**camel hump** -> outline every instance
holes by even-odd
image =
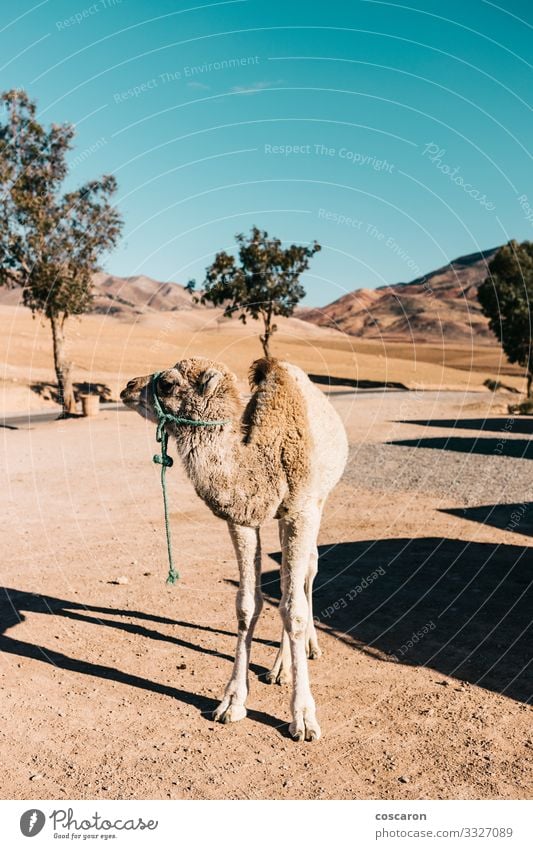
[[[278,435],[286,430],[288,422],[294,419],[294,407],[301,407],[302,400],[299,388],[284,366],[279,360],[272,358],[261,358],[252,363],[249,372],[249,378],[252,395],[244,414],[243,420],[248,438],[260,439],[271,440],[274,434]]]
[[[250,379],[252,396],[247,406],[243,417],[244,433],[244,443],[259,446],[262,452],[262,465],[272,469],[273,476],[280,475],[285,479],[289,492],[294,492],[309,476],[309,465],[311,446],[309,424],[304,396],[297,382],[288,370],[287,364],[273,358],[263,358],[254,362],[250,369]]]
[[[252,390],[264,383],[268,376],[279,368],[279,361],[274,358],[263,357],[253,362],[249,370],[249,380]]]

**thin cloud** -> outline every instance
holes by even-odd
[[[275,81],[259,81],[248,86],[234,86],[229,90],[233,93],[252,94],[269,88],[283,83],[283,80],[279,80]]]

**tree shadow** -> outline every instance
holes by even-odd
[[[81,395],[88,394],[94,394],[99,396],[101,403],[107,403],[114,402],[113,393],[109,386],[103,383],[82,381],[73,383],[74,394],[76,401],[80,400]],[[57,384],[52,382],[42,381],[38,381],[30,384],[30,389],[45,400],[49,400],[59,404],[60,402],[60,396]]]
[[[354,379],[343,377],[338,377],[327,375],[308,374],[309,379],[313,382],[320,385],[325,385],[330,387],[339,386],[345,386],[352,387],[356,389],[380,389],[385,388],[392,389],[396,389],[408,391],[408,387],[404,383],[394,382]]]
[[[503,433],[500,439],[457,437],[456,436],[398,440],[391,441],[386,444],[420,448],[427,448],[460,452],[462,453],[488,455],[525,459],[533,459],[533,440],[508,439]]]
[[[510,416],[506,418],[498,417],[463,419],[442,419],[420,420],[400,420],[399,423],[417,425],[427,427],[447,428],[458,429],[470,429],[478,431],[490,431],[501,432],[504,437],[507,434],[511,435],[515,433],[520,433],[529,435],[533,434],[533,418],[523,417],[518,418]]]
[[[525,702],[532,697],[533,682],[529,668],[532,657],[531,632],[531,604],[533,597],[531,576],[532,548],[471,542],[442,538],[363,540],[319,547],[319,572],[315,581],[314,612],[317,626],[348,644],[385,661],[429,667],[437,671]],[[280,600],[279,571],[274,569],[263,576],[264,595],[275,605]],[[279,553],[271,556],[279,562]]]
[[[520,504],[503,504],[485,505],[466,508],[455,508],[441,509],[438,511],[444,513],[501,529],[511,531],[533,537],[533,503],[524,502]]]
[[[83,604],[44,595],[3,587],[0,591],[0,651],[32,659],[70,671],[115,681],[119,683],[171,697],[196,708],[209,719],[218,702],[210,698],[122,671],[116,668],[75,658],[49,648],[19,640],[4,633],[9,629],[23,622],[27,612],[46,614],[120,630],[150,639],[165,641],[177,646],[233,662],[233,656],[222,653],[136,623],[106,619],[87,615],[91,612],[133,618],[180,627],[189,628],[236,637],[234,632],[174,620],[141,612]],[[248,716],[255,721],[274,727],[284,725],[281,721],[260,711],[248,710]],[[265,668],[251,664],[250,669],[258,675],[264,674]]]

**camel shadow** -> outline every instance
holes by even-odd
[[[315,581],[314,610],[316,626],[348,644],[384,661],[416,666],[427,666],[439,672],[486,688],[527,703],[532,696],[533,684],[528,666],[531,662],[531,605],[533,598],[531,575],[532,548],[520,546],[506,546],[442,538],[363,540],[319,547],[319,572]],[[280,598],[279,571],[271,569],[263,577],[263,592],[270,603],[277,604]],[[279,563],[279,553],[270,556]]]
[[[149,627],[130,622],[100,618],[89,613],[117,616],[186,628],[196,629],[228,636],[236,636],[234,632],[174,620],[141,612],[101,606],[88,605],[44,595],[3,587],[0,591],[0,652],[28,658],[69,671],[109,680],[169,697],[196,708],[206,719],[210,718],[219,701],[192,692],[125,672],[113,667],[71,657],[63,653],[37,644],[20,641],[5,632],[25,620],[25,613],[39,613],[97,625],[123,631],[150,639],[166,641],[174,645],[233,662],[233,656],[212,649],[208,649],[173,635],[168,635]],[[254,721],[279,729],[283,722],[263,712],[248,710],[248,716]],[[266,672],[265,668],[251,664],[250,668],[259,676]]]

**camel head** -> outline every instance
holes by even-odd
[[[198,420],[240,419],[242,410],[235,376],[222,364],[203,358],[191,358],[179,362],[173,367],[160,373],[156,383],[156,391],[163,411],[177,417]],[[120,396],[125,405],[135,410],[150,421],[157,422],[157,416],[154,409],[153,374],[130,379]]]

